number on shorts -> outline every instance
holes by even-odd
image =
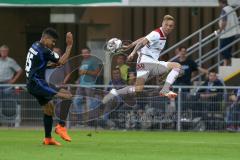
[[[139,70],[143,70],[144,68],[144,64],[143,63],[139,63],[138,65],[137,63],[136,69]]]

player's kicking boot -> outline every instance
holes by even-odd
[[[57,124],[57,126],[55,128],[55,133],[59,135],[62,139],[66,141],[71,142],[71,137],[68,135],[66,127],[59,124]]]
[[[44,138],[43,143],[45,145],[53,145],[60,146],[62,145],[53,138]]]
[[[177,93],[176,93],[172,91],[170,91],[171,83],[167,82],[165,82],[165,83],[159,94],[160,94],[161,97],[167,97],[171,99],[172,98],[176,98],[177,97]]]
[[[174,98],[178,97],[177,96],[177,94],[169,90],[161,90],[159,94],[160,94],[161,97],[168,97],[169,99]]]

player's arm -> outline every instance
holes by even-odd
[[[136,46],[136,44],[140,42],[140,41],[144,39],[144,37],[143,37],[141,38],[140,38],[128,45],[123,45],[122,47],[123,51],[129,51],[127,50],[131,49]]]
[[[128,59],[126,60],[131,61],[137,52],[138,51],[142,48],[147,44],[149,43],[149,40],[146,38],[142,38],[140,39],[138,40],[140,41],[137,41],[134,49],[128,57]]]
[[[73,37],[71,32],[68,32],[66,35],[66,42],[67,46],[64,54],[62,55],[64,56],[61,56],[58,62],[58,64],[63,65],[66,63],[70,55],[73,43]]]
[[[48,69],[57,68],[55,67],[60,67],[61,65],[57,63],[49,62],[48,62],[47,67]]]

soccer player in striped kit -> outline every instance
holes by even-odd
[[[30,48],[27,54],[25,72],[26,70],[27,88],[29,93],[35,97],[43,108],[43,115],[44,113],[43,121],[44,123],[45,137],[42,144],[47,145],[62,145],[54,139],[51,134],[53,122],[54,110],[55,107],[51,101],[55,97],[71,100],[73,96],[69,91],[62,88],[58,88],[53,85],[48,84],[45,80],[45,72],[48,66],[48,62],[52,62],[53,67],[61,66],[66,63],[70,55],[73,43],[73,38],[72,33],[68,32],[66,35],[66,44],[67,44],[65,52],[61,57],[51,49],[55,48],[54,47],[59,36],[56,30],[52,28],[46,28],[43,32],[40,41],[35,42]],[[70,106],[65,106],[66,110],[64,114],[64,119],[59,122],[54,131],[63,139],[70,142],[72,140],[68,134],[65,126],[65,122],[68,112]]]

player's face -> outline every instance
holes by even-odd
[[[165,20],[164,22],[163,20],[162,27],[163,31],[165,35],[167,35],[171,33],[175,26],[175,24],[173,20]]]
[[[56,39],[53,38],[49,36],[47,36],[45,40],[45,43],[46,47],[51,48],[49,49],[53,49],[56,44]]]

